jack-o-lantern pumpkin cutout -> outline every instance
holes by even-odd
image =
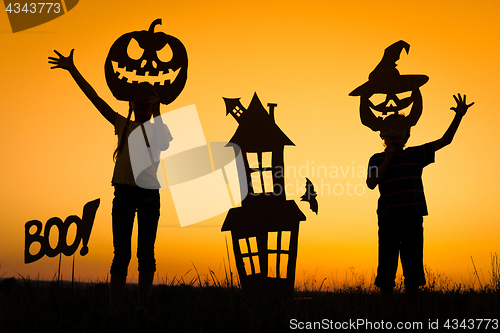
[[[382,59],[375,69],[369,74],[369,81],[360,86],[349,94],[351,96],[361,96],[360,111],[360,117],[363,124],[375,131],[381,131],[381,135],[395,131],[405,130],[417,123],[422,113],[422,98],[419,88],[428,81],[427,75],[401,75],[396,68],[396,62],[404,48],[408,54],[410,45],[403,41],[399,41],[386,48]],[[380,116],[374,116],[378,112],[385,116],[389,113],[398,114],[411,106],[411,110],[407,117],[402,117],[397,121],[385,120]]]
[[[127,33],[118,38],[111,47],[105,63],[105,73],[107,84],[116,99],[126,101],[141,101],[148,97],[148,89],[138,84],[142,82],[149,82],[158,94],[162,104],[168,104],[175,100],[183,89],[187,79],[188,58],[186,50],[181,41],[174,37],[161,32],[154,32],[155,26],[161,24],[161,18],[153,21],[148,31],[138,31]]]

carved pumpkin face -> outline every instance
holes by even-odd
[[[414,97],[411,90],[398,93],[391,92],[383,93],[376,93],[372,94],[369,98],[369,104],[371,109],[380,112],[384,115],[387,115],[387,113],[392,112],[397,114],[410,106],[414,102]],[[421,94],[418,94],[420,97],[421,99]]]
[[[188,62],[187,53],[181,41],[174,37],[161,32],[154,32],[155,25],[161,24],[161,19],[157,19],[151,25],[148,31],[138,31],[125,34],[118,38],[111,47],[105,63],[105,74],[107,83],[115,98],[125,101],[140,101],[150,96],[150,92],[138,84],[142,82],[149,82],[158,94],[162,104],[169,104],[177,97],[184,88],[187,78],[187,70]]]
[[[399,60],[402,50],[409,52],[410,45],[402,40],[387,47],[385,51],[382,59],[369,76],[369,80],[351,92],[350,96],[361,96],[360,109],[360,116],[362,124],[368,127],[374,131],[389,132],[393,130],[405,130],[416,124],[422,112],[422,97],[419,88],[428,81],[427,75],[401,75],[397,69],[396,61]],[[377,115],[379,112],[386,116],[390,112],[396,114],[411,107],[410,115],[402,120],[395,122],[390,121],[386,122],[383,117]]]

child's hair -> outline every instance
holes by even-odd
[[[386,117],[384,120],[389,119],[405,118],[407,116],[403,113],[395,113]],[[406,144],[410,136],[411,128],[410,126],[409,128],[407,128],[404,140],[403,148]],[[382,132],[381,135],[381,137],[384,141],[383,146],[387,148],[387,144],[385,142],[385,140],[386,136],[382,136]],[[389,134],[388,137],[390,136]]]
[[[122,151],[125,144],[127,138],[126,136],[126,132],[129,124],[133,109],[132,104],[133,103],[129,102],[129,108],[128,115],[126,121],[126,123],[122,131],[119,142],[116,149],[113,154],[113,160],[115,160],[116,162],[117,157],[121,152]]]
[[[117,156],[120,154],[123,149],[124,146],[127,139],[126,134],[127,128],[129,124],[131,116],[133,109],[133,103],[129,101],[129,110],[125,126],[121,134],[120,140],[116,149],[113,154],[113,159],[116,161]],[[136,89],[144,96],[151,96],[154,94],[154,90],[153,85],[147,82],[142,82],[137,85]]]

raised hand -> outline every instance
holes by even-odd
[[[56,65],[50,68],[53,69],[60,68],[64,69],[69,70],[76,68],[73,61],[73,57],[74,49],[72,49],[69,56],[65,57],[55,49],[54,51],[57,55],[60,58],[51,57],[47,58],[49,59],[48,63]]]
[[[156,117],[160,115],[160,99],[158,94],[153,88],[153,95],[152,95],[147,98],[147,102],[150,106],[151,107],[151,111],[154,117]]]
[[[392,145],[388,145],[385,150],[385,159],[390,160],[388,161],[392,160],[395,151],[395,147]]]
[[[460,94],[458,94],[458,99],[455,95],[453,96],[457,104],[457,106],[455,107],[451,107],[450,109],[455,111],[458,114],[463,115],[461,116],[465,115],[469,107],[470,107],[475,104],[474,103],[474,102],[468,105],[466,103],[466,95],[463,96],[463,100]]]

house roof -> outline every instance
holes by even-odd
[[[288,230],[288,227],[294,226],[300,221],[305,221],[306,217],[299,208],[294,200],[287,200],[279,204],[259,205],[258,209],[255,207],[244,206],[230,209],[222,226],[221,231],[239,231],[245,233],[251,233],[257,231],[261,231]]]
[[[294,145],[294,144],[275,123],[274,116],[269,114],[263,106],[256,93],[255,93],[249,106],[245,112],[245,117],[242,118],[237,129],[230,142],[238,145],[243,151],[269,151],[282,148],[286,145]]]

